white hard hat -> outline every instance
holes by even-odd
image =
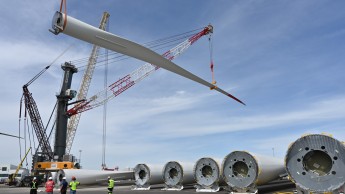
[[[112,177],[108,176],[108,179]]]
[[[49,177],[49,180],[52,180],[52,177]]]
[[[33,180],[36,180],[38,178],[34,177]]]
[[[64,179],[66,179],[66,177],[61,178]]]

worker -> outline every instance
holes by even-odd
[[[60,184],[60,193],[62,194],[66,194],[67,190],[68,182],[67,184],[66,177],[64,177],[63,176],[62,181]]]
[[[72,176],[72,180],[69,184],[70,188],[70,194],[76,194],[77,186],[77,185],[81,185],[80,184],[77,180],[76,182],[76,177],[74,176]]]
[[[30,187],[30,194],[37,194],[38,184],[37,183],[37,179],[35,176],[32,181],[32,183],[31,181],[29,185]]]
[[[108,194],[112,194],[114,186],[114,181],[109,175],[108,177]]]
[[[53,182],[52,177],[49,177],[47,182],[45,183],[46,193],[49,194],[53,194],[53,190],[55,185],[54,180]]]

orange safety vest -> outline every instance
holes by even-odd
[[[46,191],[47,192],[53,192],[53,189],[55,185],[56,184],[52,181],[48,181],[48,183],[47,181],[45,185]]]

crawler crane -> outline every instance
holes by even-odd
[[[75,157],[66,153],[67,125],[69,116],[66,115],[67,108],[70,100],[76,96],[76,91],[70,89],[72,80],[73,73],[78,71],[76,67],[68,62],[61,66],[65,73],[60,94],[58,95],[56,123],[54,152],[49,142],[49,138],[47,134],[35,101],[31,93],[28,88],[28,86],[47,70],[51,66],[48,66],[27,83],[23,87],[23,97],[25,105],[25,108],[29,115],[39,143],[39,147],[41,147],[41,153],[37,149],[33,158],[33,167],[32,165],[33,174],[46,173],[57,171],[60,169],[68,169],[77,168],[79,165],[75,166]],[[90,57],[87,71],[85,71],[84,80],[78,95],[77,103],[79,99],[85,98],[89,86],[96,61],[99,48],[98,46],[94,46]],[[101,20],[100,29],[104,30],[109,17],[109,14],[105,12]],[[73,122],[80,117],[72,119],[72,126]]]

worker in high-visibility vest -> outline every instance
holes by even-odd
[[[76,194],[77,186],[81,184],[77,181],[76,182],[76,177],[74,176],[72,176],[72,180],[69,184],[70,188],[70,194]]]
[[[114,186],[114,181],[109,175],[108,177],[108,194],[112,194]]]
[[[35,176],[32,181],[29,185],[31,189],[30,190],[30,194],[37,194],[38,185],[37,180],[37,179]]]

